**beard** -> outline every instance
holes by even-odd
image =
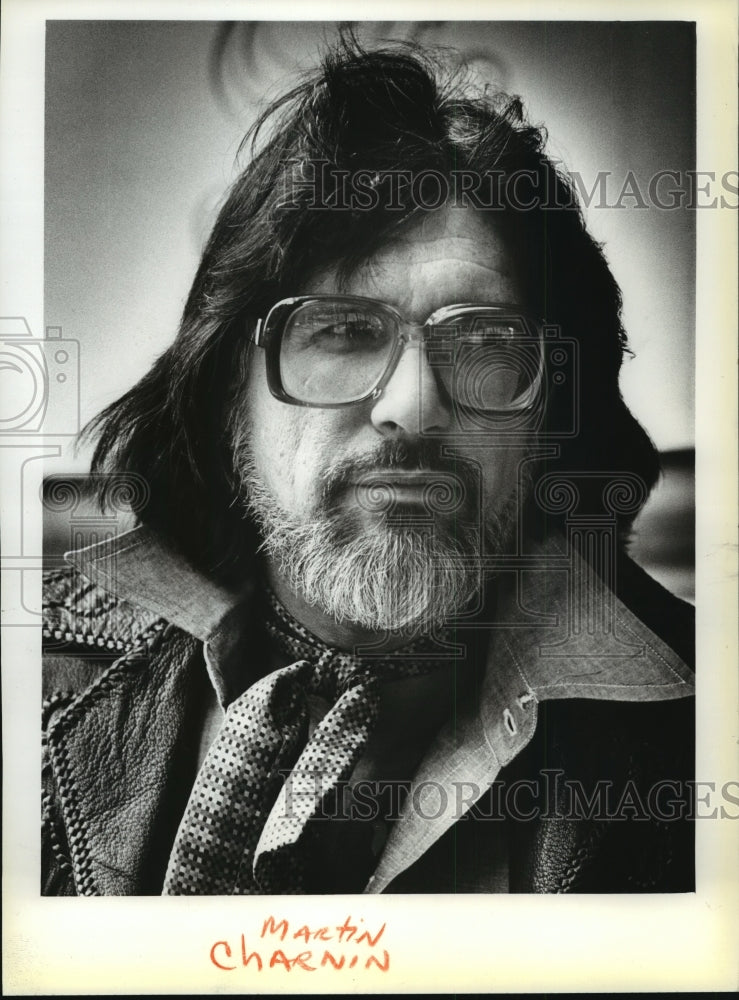
[[[247,512],[256,523],[263,541],[260,547],[292,590],[338,623],[347,622],[371,631],[426,631],[437,628],[469,609],[481,595],[485,573],[484,555],[505,552],[516,528],[520,493],[517,486],[494,513],[482,504],[479,466],[458,457],[450,459],[432,442],[409,445],[386,441],[370,456],[342,461],[324,474],[320,497],[310,515],[298,517],[282,507],[257,469],[248,433],[242,433],[235,449],[240,496]],[[426,485],[421,506],[399,502],[393,484],[406,474],[421,476]]]

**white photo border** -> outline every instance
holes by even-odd
[[[38,707],[40,703],[40,638],[35,628],[9,628],[3,633],[4,879],[4,992],[8,995],[333,992],[505,992],[722,990],[735,988],[739,934],[739,821],[715,818],[697,822],[697,892],[678,896],[475,896],[147,898],[41,898],[38,893]],[[3,5],[1,114],[2,284],[0,315],[24,315],[32,329],[43,329],[43,247],[44,25],[46,19],[253,20],[344,19],[351,10],[374,20],[449,16],[452,20],[694,20],[697,24],[698,106],[697,170],[736,170],[737,100],[737,7],[724,0],[621,3],[549,2],[413,3],[402,0],[356,4],[154,0],[150,3],[8,0]],[[698,779],[721,783],[737,779],[736,492],[736,433],[737,215],[730,210],[702,211],[697,218],[697,370],[696,388],[698,692]],[[388,973],[284,970],[217,970],[208,957],[214,942],[256,935],[267,915],[313,926],[337,924],[349,916],[373,929],[384,923],[391,964]],[[40,461],[25,463],[23,485],[6,474],[2,493],[3,535],[7,552],[22,513],[28,540],[40,551]],[[4,472],[17,466],[11,449],[2,456]]]

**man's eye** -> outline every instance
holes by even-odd
[[[372,349],[383,345],[385,341],[382,330],[361,321],[345,321],[323,326],[314,332],[311,339],[312,345],[323,349],[337,351],[351,351]]]

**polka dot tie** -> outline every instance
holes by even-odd
[[[439,656],[439,642],[425,637],[393,653],[393,659],[362,659],[326,646],[296,622],[270,593],[270,612],[266,629],[283,651],[302,658],[260,679],[228,707],[223,726],[209,750],[198,775],[176,837],[163,888],[164,895],[243,894],[280,894],[312,891],[317,876],[311,864],[311,844],[317,833],[317,824],[311,822],[353,772],[364,751],[378,716],[381,684],[385,681],[430,672],[449,660]],[[333,705],[309,738],[309,695],[318,695]]]

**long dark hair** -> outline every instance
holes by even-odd
[[[231,189],[204,250],[175,340],[138,384],[98,415],[84,431],[98,436],[92,467],[94,474],[114,470],[138,473],[149,483],[150,497],[139,518],[159,531],[199,567],[225,581],[236,580],[253,540],[237,495],[228,431],[230,391],[243,360],[250,322],[281,297],[294,293],[299,281],[318,265],[338,263],[345,276],[419,212],[418,191],[407,179],[432,170],[447,178],[465,171],[471,176],[527,179],[526,207],[516,204],[507,185],[498,185],[497,203],[476,203],[478,210],[491,213],[502,228],[525,285],[529,305],[580,345],[579,433],[561,441],[559,458],[548,469],[627,471],[638,475],[649,491],[660,473],[655,447],[622,401],[617,380],[627,341],[621,323],[621,295],[600,247],[588,233],[571,181],[544,152],[545,132],[527,123],[520,100],[474,88],[461,68],[450,68],[444,55],[406,44],[365,52],[353,38],[344,38],[327,54],[319,71],[266,109],[241,146],[251,141],[252,158]],[[340,195],[341,171],[369,173],[378,196],[375,206],[326,210]],[[270,138],[257,153],[256,145],[269,129]],[[312,186],[294,181],[311,176]],[[322,161],[330,170],[315,170]]]

